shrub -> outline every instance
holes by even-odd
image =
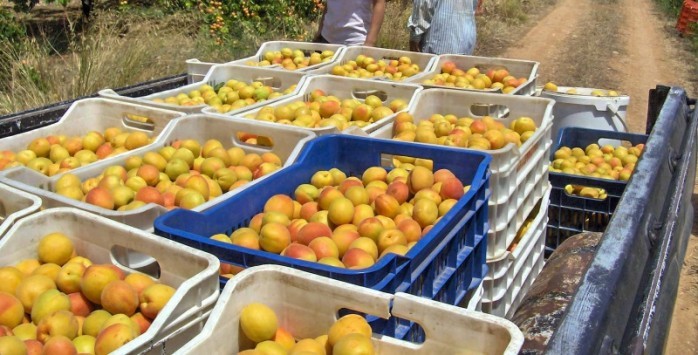
[[[321,13],[324,5],[321,0],[242,0],[238,1],[230,0],[198,0],[198,9],[203,15],[209,33],[218,44],[222,44],[227,38],[234,38],[245,33],[255,32],[261,36],[270,33],[281,34],[284,38],[295,39],[302,39],[307,36],[307,24],[317,19]]]
[[[24,27],[15,17],[13,13],[8,10],[4,8],[0,7],[0,42],[11,43],[9,44],[18,45],[22,37],[26,35],[26,32]]]

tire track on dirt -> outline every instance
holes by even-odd
[[[621,0],[624,22],[619,32],[622,36],[624,45],[621,53],[614,55],[617,60],[611,62],[612,67],[617,71],[620,81],[620,89],[631,97],[627,113],[627,122],[632,132],[645,132],[648,98],[648,91],[658,84],[667,85],[677,85],[686,89],[689,96],[695,95],[695,89],[686,74],[692,72],[691,63],[681,61],[686,56],[681,50],[681,46],[673,30],[673,24],[668,24],[650,0]],[[695,354],[698,344],[695,339],[698,334],[698,276],[697,240],[698,216],[694,216],[694,225],[687,248],[679,283],[671,321],[667,336],[666,354]],[[698,188],[697,184],[694,188],[694,205]]]
[[[690,90],[689,83],[677,76],[686,72],[685,67],[676,62],[680,56],[677,47],[676,42],[667,37],[661,14],[658,13],[650,0],[621,0],[621,6],[624,22],[620,30],[624,49],[619,53],[614,53],[610,64],[618,72],[620,85],[619,89],[631,97],[626,119],[632,132],[645,132],[648,98],[648,92],[658,84],[669,85],[678,85]]]
[[[540,63],[538,83],[542,85],[546,82],[560,76],[559,74],[567,70],[565,65],[558,60],[564,55],[567,42],[576,35],[580,26],[580,20],[585,17],[592,9],[590,0],[562,0],[556,4],[556,8],[538,22],[540,23],[534,27],[519,41],[520,45],[508,48],[502,56],[508,58],[532,60]]]

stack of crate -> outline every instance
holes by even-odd
[[[437,352],[454,351],[433,335],[434,329],[445,332],[489,330],[467,349],[493,353],[514,352],[521,346],[520,332],[504,319],[447,306],[460,304],[498,316],[510,314],[542,266],[544,232],[547,224],[548,162],[551,144],[552,100],[530,97],[534,90],[538,64],[534,62],[463,56],[442,56],[358,46],[354,47],[296,44],[297,49],[309,52],[332,48],[337,51],[328,63],[293,72],[272,66],[264,69],[243,64],[260,57],[264,51],[295,45],[291,42],[271,42],[262,46],[256,56],[208,68],[202,83],[188,85],[130,98],[105,89],[100,97],[76,101],[54,124],[2,138],[6,148],[19,152],[35,139],[50,136],[78,136],[115,126],[127,132],[140,131],[148,135],[148,144],[73,167],[49,172],[16,165],[0,171],[0,182],[36,196],[29,214],[38,211],[40,199],[45,211],[17,222],[0,243],[0,250],[9,250],[1,266],[26,256],[40,237],[57,228],[70,235],[86,255],[101,263],[113,263],[126,272],[141,271],[177,288],[176,300],[145,334],[122,349],[143,352],[172,352],[201,331],[208,317],[217,322],[230,305],[222,304],[219,311],[212,311],[220,290],[229,280],[219,276],[221,265],[243,269],[275,263],[317,274],[288,276],[289,268],[261,270],[281,281],[264,287],[293,290],[294,282],[332,285],[321,277],[333,279],[335,293],[346,289],[347,300],[374,298],[375,304],[346,303],[355,311],[383,309],[367,318],[374,332],[384,336],[373,341],[394,352],[403,349],[388,337],[417,342]],[[429,160],[433,170],[448,169],[470,190],[403,255],[389,254],[372,267],[353,271],[218,242],[209,237],[218,233],[230,234],[263,210],[265,201],[274,194],[292,194],[298,184],[307,183],[315,171],[337,167],[355,176],[370,166],[396,167],[393,159],[405,156]],[[58,194],[58,180],[69,172],[83,183],[88,180],[98,181],[109,167],[128,167],[130,162],[167,151],[186,138],[203,142],[211,138],[253,153],[272,152],[280,158],[282,167],[241,187],[211,198],[193,211],[150,203],[131,210],[108,209]],[[521,145],[507,144],[499,149],[481,151],[393,140],[396,113],[351,132],[365,137],[340,134],[338,127],[297,127],[248,119],[247,115],[295,101],[306,101],[318,91],[364,102],[368,96],[379,96],[383,102],[401,98],[417,124],[437,113],[476,118],[488,117],[507,127],[520,117],[530,117],[537,128]],[[163,99],[191,93],[204,84],[217,88],[230,81],[261,82],[285,94],[221,114],[203,104],[177,105]],[[436,74],[447,60],[464,67],[477,67],[484,73],[489,68],[507,68],[521,79],[522,85],[510,95],[493,90],[485,92],[468,89],[424,87],[423,81]],[[397,83],[383,78],[347,78],[330,75],[332,62],[347,65],[358,55],[370,55],[383,61],[404,60],[420,66],[420,72]],[[300,290],[307,293],[291,300],[294,306],[312,300],[334,307],[334,299],[319,291]],[[231,283],[230,292],[241,292],[245,282],[258,282],[253,269]],[[436,324],[449,313],[455,322],[467,321],[468,327],[446,329]],[[250,144],[246,136],[265,137],[274,144]],[[336,315],[317,308],[327,320]],[[271,299],[279,297],[277,292],[265,295]],[[9,249],[22,251],[10,255]]]

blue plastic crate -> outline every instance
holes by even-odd
[[[549,216],[546,241],[546,249],[550,252],[569,237],[584,231],[601,232],[605,230],[628,182],[554,172],[550,171],[549,177],[552,187],[548,212]],[[585,148],[588,144],[596,143],[600,145],[598,140],[627,141],[634,145],[643,144],[647,141],[647,135],[573,127],[566,127],[561,130],[551,154],[563,146]],[[605,189],[608,197],[602,200],[567,194],[564,188],[570,184],[601,188]]]
[[[222,261],[245,268],[265,264],[275,264],[288,266],[354,284],[392,293],[399,289],[407,289],[416,280],[421,278],[423,284],[430,284],[415,295],[434,298],[434,285],[439,285],[443,274],[456,267],[460,253],[476,246],[476,236],[487,235],[487,205],[489,194],[489,164],[491,157],[487,154],[437,146],[420,146],[401,142],[344,135],[330,135],[315,139],[305,146],[296,163],[275,174],[233,197],[202,212],[176,209],[155,220],[155,232],[160,235],[215,255]],[[379,260],[374,266],[360,270],[341,269],[317,263],[294,259],[263,251],[259,251],[211,240],[209,236],[219,233],[229,234],[237,228],[246,227],[253,216],[262,210],[267,199],[276,194],[286,194],[292,196],[297,186],[308,182],[316,171],[337,167],[349,175],[359,176],[370,166],[387,166],[392,155],[404,155],[434,160],[434,170],[448,168],[465,184],[470,184],[471,188],[445,216],[404,256],[392,254]],[[462,278],[469,285],[471,276]]]
[[[460,303],[467,293],[477,288],[482,282],[488,271],[486,263],[486,242],[487,238],[485,233],[476,237],[476,246],[463,251],[459,260],[462,262],[447,276],[443,276],[441,284],[443,287],[436,291],[433,299],[442,302],[456,305]],[[424,330],[419,326],[413,322],[402,319],[393,316],[390,320],[378,319],[369,321],[374,332],[400,339],[416,343],[420,343],[424,342],[425,338]],[[412,290],[400,291],[413,294]]]

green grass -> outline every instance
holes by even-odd
[[[661,10],[666,14],[668,18],[677,19],[681,11],[683,4],[684,0],[655,0]],[[698,57],[698,24],[692,24],[690,28],[691,28],[691,34],[685,36],[686,40],[687,40],[689,49],[695,57]],[[695,70],[698,70],[697,66]]]
[[[671,16],[678,16],[682,7],[683,0],[654,0],[659,5],[660,9],[666,13]]]

